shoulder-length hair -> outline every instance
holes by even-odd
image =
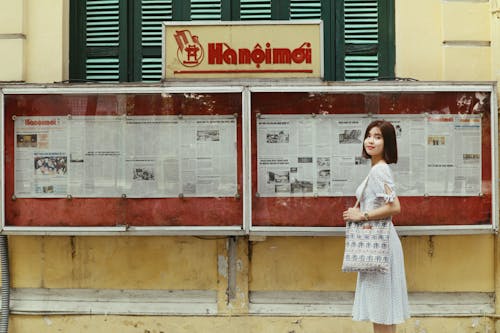
[[[375,127],[379,128],[382,134],[384,141],[384,154],[383,152],[385,162],[389,164],[393,163],[397,163],[398,157],[396,135],[395,130],[393,126],[390,122],[383,120],[375,120],[369,124],[365,132],[364,139],[368,136],[371,129]],[[362,156],[367,159],[371,159],[371,156],[367,152],[364,146],[364,140],[363,141]]]

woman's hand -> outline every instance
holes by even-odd
[[[349,208],[349,209],[343,212],[343,218],[345,222],[351,221],[356,222],[358,222],[364,220],[364,216],[362,212],[361,212],[359,208]]]

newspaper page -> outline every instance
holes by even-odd
[[[122,195],[122,183],[123,131],[123,117],[115,116],[74,116],[69,122],[69,149],[70,161],[69,165],[70,175],[68,193],[75,197],[117,197]]]
[[[181,120],[176,116],[132,116],[126,118],[125,131],[126,135],[125,148],[124,193],[129,197],[177,197],[181,191],[180,187],[179,166],[179,127]]]
[[[398,195],[417,196],[425,194],[425,168],[421,167],[425,164],[425,151],[426,147],[425,140],[425,119],[423,115],[388,115],[381,114],[372,116],[375,119],[383,119],[389,121],[395,128],[398,151],[398,163],[391,165],[394,175],[394,177],[397,181],[397,191]]]
[[[236,119],[231,116],[185,116],[180,127],[180,175],[182,190],[182,195],[187,196],[201,197],[234,196],[237,192],[237,151],[236,128]]]
[[[456,172],[453,193],[464,195],[481,195],[481,182],[482,176],[481,172],[482,168],[481,162],[482,158],[481,153],[481,149],[482,145],[481,140],[481,119],[480,115],[457,115],[455,118],[455,143],[455,158]]]
[[[426,125],[427,132],[426,136],[427,144],[426,159],[427,157],[426,180],[426,193],[430,195],[449,195],[453,193],[454,185],[454,181],[456,176],[454,144],[454,115],[430,115],[426,117]]]
[[[313,158],[312,153],[313,137],[312,120],[311,116],[278,116],[270,115],[257,119],[258,162],[258,192],[260,196],[296,196],[313,195]]]
[[[370,120],[367,118],[354,117],[351,115],[337,115],[332,117],[331,121],[332,131],[333,134],[331,140],[333,154],[332,159],[332,195],[337,196],[353,196],[359,184],[362,183],[368,172],[370,167],[369,160],[362,157],[362,152],[365,130]]]
[[[20,198],[27,197],[63,197],[67,195],[68,166],[67,141],[68,134],[66,117],[16,117],[14,126],[15,130],[14,140],[15,154],[15,195]]]

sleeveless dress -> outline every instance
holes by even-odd
[[[357,321],[369,321],[375,323],[389,325],[402,323],[409,318],[409,311],[403,252],[400,240],[392,223],[392,217],[385,219],[390,222],[390,235],[389,239],[390,257],[390,270],[385,273],[371,272],[358,274],[352,317]],[[396,195],[392,173],[388,164],[380,163],[372,167],[368,181],[360,202],[360,211],[369,211],[395,200]],[[362,190],[362,183],[355,191],[358,198]],[[392,193],[388,195],[385,190],[384,184],[390,188]]]

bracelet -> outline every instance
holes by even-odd
[[[369,216],[367,212],[363,212],[363,214],[365,221],[368,221],[369,220]]]

